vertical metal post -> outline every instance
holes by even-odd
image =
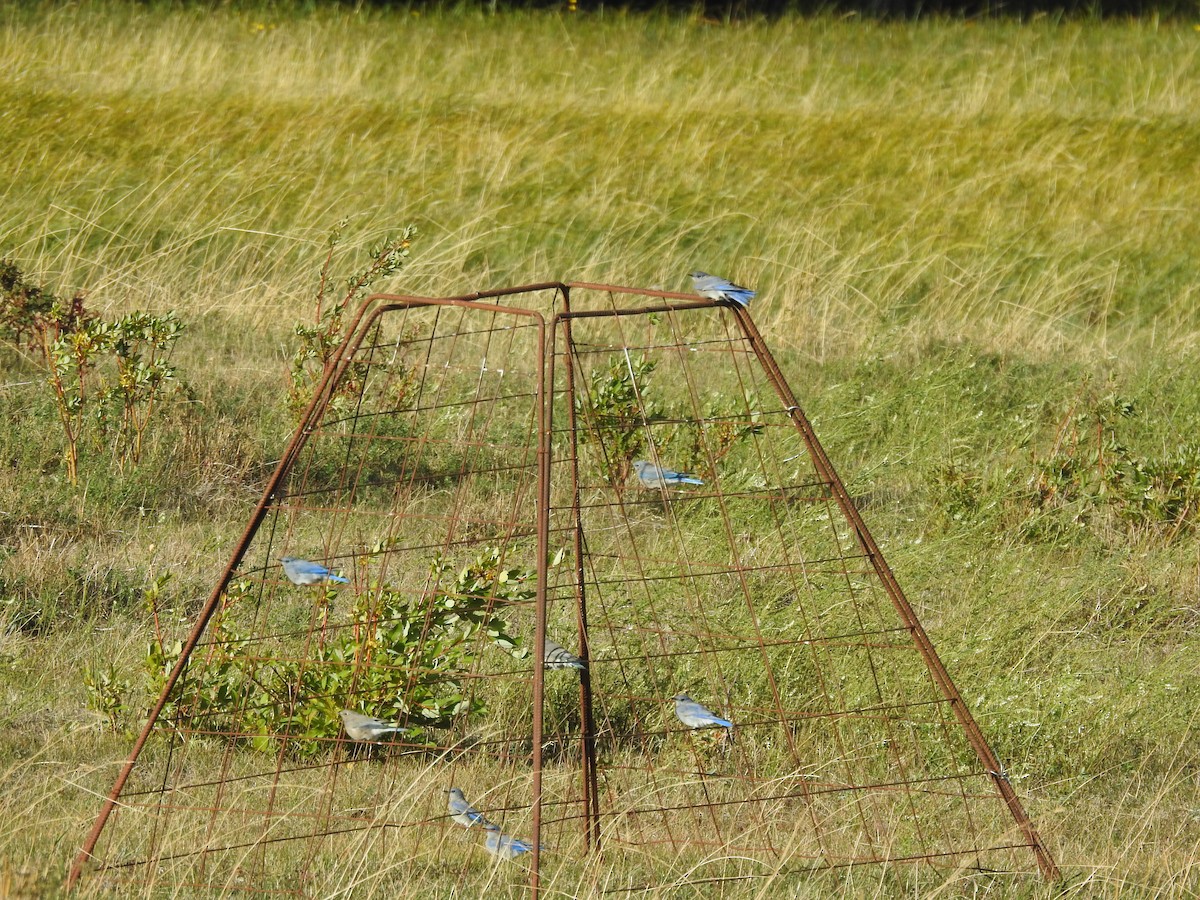
[[[596,733],[592,693],[584,560],[582,509],[580,493],[576,396],[573,344],[571,329],[569,294],[564,291],[564,317],[555,319],[551,337],[551,393],[554,389],[558,325],[563,329],[563,351],[566,375],[566,404],[568,423],[572,507],[576,605],[580,652],[586,668],[580,673],[580,696],[582,767],[581,775],[585,815],[584,830],[586,845],[589,850],[600,848],[600,830],[596,751]]]
[[[533,754],[532,821],[533,841],[530,891],[532,900],[537,900],[540,889],[541,820],[543,747],[546,616],[549,552],[550,455],[551,450],[552,392],[546,389],[547,362],[546,355],[546,331],[544,319],[538,316],[538,349],[536,390],[538,445],[537,455],[538,485],[536,517],[537,537],[537,555],[536,620],[534,646],[533,701]]]

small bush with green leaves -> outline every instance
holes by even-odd
[[[652,388],[652,377],[658,363],[643,356],[635,358],[624,354],[611,357],[606,368],[593,370],[588,377],[586,409],[578,410],[583,426],[580,432],[582,443],[593,445],[597,450],[602,477],[612,487],[623,490],[631,475],[634,460],[648,453],[647,426],[662,422],[661,431],[656,436],[657,451],[668,456],[674,465],[712,474],[709,470],[728,456],[738,444],[763,431],[757,396],[748,396],[748,410],[718,392],[713,392],[705,399],[701,420],[695,420],[692,409],[673,411],[657,399]]]
[[[169,361],[170,350],[185,328],[173,310],[158,316],[142,312],[133,312],[100,326],[101,339],[113,358],[116,369],[116,380],[103,390],[99,412],[102,430],[115,432],[115,454],[122,463],[139,463],[143,452],[145,432],[156,406],[165,396],[168,385],[175,382],[176,369]]]
[[[77,484],[80,443],[91,424],[98,442],[111,433],[113,456],[122,467],[140,462],[151,417],[176,382],[176,371],[169,361],[170,352],[185,328],[173,310],[159,316],[137,310],[110,321],[87,309],[83,292],[77,292],[69,301],[58,297],[42,287],[31,285],[13,262],[0,260],[0,337],[45,366],[64,440],[63,457],[70,483]]]
[[[302,654],[254,638],[243,620],[253,621],[255,584],[248,581],[232,584],[208,629],[204,663],[193,662],[174,687],[159,722],[229,738],[263,752],[285,751],[298,758],[317,756],[339,733],[338,710],[351,709],[408,725],[410,739],[427,739],[427,729],[449,727],[456,718],[484,714],[485,701],[465,689],[464,675],[475,670],[480,650],[489,645],[519,657],[526,655],[498,609],[533,597],[536,574],[528,569],[504,566],[500,550],[488,547],[454,575],[452,564],[440,556],[430,563],[434,591],[418,597],[382,583],[356,597],[348,622],[322,631],[315,645]],[[160,635],[150,646],[145,662],[151,695],[159,695],[182,650],[182,642],[167,643]]]
[[[106,718],[109,728],[115,733],[127,733],[130,729],[131,719],[133,711],[129,701],[133,693],[133,686],[130,681],[121,677],[114,664],[110,662],[105,668],[87,667],[83,673],[83,680],[87,695],[87,703],[89,708],[101,714]]]
[[[411,244],[416,235],[416,226],[406,226],[399,237],[386,239],[369,250],[371,262],[364,270],[348,279],[345,293],[331,302],[330,291],[332,262],[347,222],[343,219],[335,226],[328,239],[326,256],[320,272],[313,324],[296,323],[294,331],[299,341],[289,367],[288,406],[296,416],[305,409],[336,351],[346,336],[346,316],[351,304],[364,299],[375,282],[401,270],[408,260]],[[370,369],[367,361],[355,361],[346,371],[331,402],[331,408],[338,412],[360,394]],[[401,377],[394,388],[402,400],[411,384],[410,379]],[[389,363],[376,361],[375,368],[388,368]]]
[[[1134,402],[1117,394],[1113,393],[1075,405],[1060,423],[1053,447],[1046,457],[1035,460],[1030,503],[1037,513],[1025,522],[1023,530],[1027,537],[1060,537],[1064,523],[1086,524],[1098,519],[1129,528],[1169,528],[1172,536],[1186,525],[1194,524],[1200,511],[1200,446],[1190,441],[1158,455],[1139,455],[1121,435],[1123,423],[1138,416]]]
[[[600,465],[603,476],[609,485],[619,490],[623,489],[630,476],[633,461],[643,454],[646,446],[645,423],[661,415],[661,409],[647,393],[651,376],[658,364],[642,355],[635,360],[626,354],[613,357],[606,368],[593,370],[589,376],[587,387],[587,410],[578,410],[585,427],[580,431],[582,442],[594,444],[600,455]]]

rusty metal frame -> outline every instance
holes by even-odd
[[[829,484],[839,508],[853,529],[856,541],[867,557],[938,687],[950,705],[971,747],[1034,853],[1038,868],[1047,881],[1058,881],[1062,875],[1014,790],[1003,768],[946,669],[890,567],[821,444],[746,308],[734,303],[709,300],[694,301],[695,295],[586,282],[570,282],[567,287],[685,302],[631,308],[572,312],[568,310],[555,316],[552,326],[574,319],[622,316],[718,307],[730,310],[801,436],[819,474]]]
[[[639,316],[653,313],[722,308],[729,311],[801,437],[817,473],[825,481],[854,536],[979,761],[1034,854],[1043,878],[1057,881],[1060,873],[985,737],[968,708],[811,426],[747,310],[734,304],[698,298],[693,294],[598,283],[548,281],[442,298],[389,294],[373,294],[361,304],[326,368],[243,533],[202,609],[87,838],[70,866],[66,887],[72,889],[80,878],[163,709],[220,604],[221,599],[284,482],[327,409],[337,387],[369,332],[384,313],[401,309],[440,306],[496,312],[529,318],[537,328],[536,396],[537,462],[537,570],[534,659],[544,659],[551,499],[551,446],[554,390],[559,330],[564,331],[567,395],[573,398],[576,387],[570,357],[572,322],[583,319]],[[580,673],[583,817],[584,836],[588,849],[599,849],[601,840],[596,737],[590,667]],[[542,800],[544,665],[533,666],[532,819],[531,897],[539,897]],[[574,521],[576,615],[582,659],[590,661],[578,456],[572,439],[569,475]],[[624,308],[572,309],[572,289],[651,299],[659,302]],[[535,310],[498,303],[503,297],[553,290],[562,303],[548,324],[545,316]],[[567,402],[567,427],[573,436],[578,429],[574,402]]]
[[[74,889],[120,797],[126,783],[169,698],[220,603],[222,597],[266,515],[282,484],[326,409],[336,387],[374,323],[386,311],[415,306],[447,306],[508,313],[533,318],[539,330],[539,354],[543,361],[537,370],[539,448],[538,453],[539,483],[538,540],[540,561],[538,566],[536,651],[540,660],[544,654],[545,559],[548,536],[545,518],[549,487],[549,467],[544,358],[545,320],[537,311],[480,302],[484,300],[548,290],[567,291],[562,282],[545,282],[442,298],[375,293],[364,300],[348,326],[345,338],[332,355],[313,396],[263,492],[244,531],[202,609],[162,689],[90,831],[69,868],[66,890]],[[540,834],[541,699],[544,673],[541,666],[534,669],[534,754],[536,770],[534,785],[534,830]],[[537,888],[538,852],[535,834],[532,886],[536,896]]]

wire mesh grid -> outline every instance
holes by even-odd
[[[1055,872],[1051,862],[745,311],[681,295],[596,285],[544,284],[446,300],[378,296],[364,305],[191,636],[163,659],[163,693],[77,862],[97,883],[153,890],[375,896],[422,881],[436,892],[639,891],[669,884],[786,877],[883,862],[907,886],[951,872]],[[733,727],[688,728],[674,710],[674,696],[685,693]],[[353,740],[349,712],[374,717],[396,730]],[[449,789],[458,788],[495,832],[446,808]],[[322,568],[288,573],[284,558],[310,560]]]

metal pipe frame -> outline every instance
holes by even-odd
[[[747,310],[735,304],[702,299],[690,294],[598,283],[548,281],[441,298],[376,293],[363,301],[324,372],[243,533],[200,612],[178,658],[69,871],[66,886],[69,891],[77,885],[147,741],[261,525],[300,454],[320,422],[338,386],[368,333],[385,313],[415,307],[454,307],[526,317],[536,324],[539,359],[536,363],[537,492],[536,525],[538,552],[534,660],[542,661],[545,654],[551,490],[551,445],[556,359],[566,359],[567,429],[572,434],[569,471],[577,626],[584,669],[580,674],[583,827],[587,848],[598,851],[601,839],[594,715],[589,650],[577,433],[571,325],[576,320],[720,308],[732,316],[803,441],[817,473],[826,484],[896,612],[982,766],[1034,854],[1043,878],[1056,881],[1061,875],[995,755],[950,676]],[[544,664],[533,668],[532,819],[531,897],[539,897],[542,799]],[[572,309],[572,291],[591,291],[656,300],[653,304],[610,309]],[[561,308],[550,321],[532,309],[500,304],[501,298],[552,290],[561,298]]]

